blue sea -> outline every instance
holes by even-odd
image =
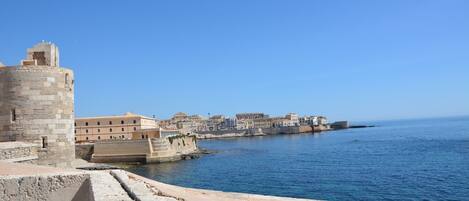
[[[189,187],[258,194],[329,200],[469,200],[469,117],[455,117],[449,118],[372,122],[366,122],[377,126],[372,128],[352,129],[312,134],[300,134],[199,141],[199,146],[217,152],[197,159],[163,164],[151,164],[129,167],[128,171],[163,182]]]

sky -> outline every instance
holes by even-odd
[[[324,115],[333,120],[372,120],[469,115],[469,0],[368,0],[234,0],[98,1],[45,1],[3,0],[0,4],[0,62],[9,65],[16,65],[24,58],[26,49],[43,40],[50,41],[59,46],[61,66],[73,69],[75,74],[75,112],[77,117],[120,114],[128,111],[164,119],[180,111],[192,114],[224,114],[228,116],[241,112],[264,112],[274,116],[295,112],[301,115]]]

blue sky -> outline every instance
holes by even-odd
[[[119,114],[127,111],[166,118],[179,111],[206,115],[207,113],[232,115],[238,112],[262,111],[276,116],[289,112],[326,115],[333,120],[372,120],[461,115],[469,115],[469,1],[461,0],[438,1],[426,0],[353,1],[317,0],[261,0],[137,1],[41,1],[8,0],[0,2],[0,61],[8,65],[17,64],[25,55],[25,49],[42,40],[53,41],[61,49],[61,65],[74,69],[76,80],[76,116],[85,116]]]

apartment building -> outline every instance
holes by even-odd
[[[103,140],[122,139],[132,139],[132,133],[144,129],[154,129],[158,128],[156,120],[152,118],[141,115],[130,113],[123,114],[125,115],[109,116],[90,117],[82,118],[76,118],[75,123],[75,141],[79,143],[82,142],[91,142]]]

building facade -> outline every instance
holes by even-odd
[[[77,118],[75,121],[75,138],[76,142],[91,142],[104,140],[123,139],[132,139],[132,133],[144,129],[154,129],[158,128],[157,121],[153,118],[148,117],[131,113],[127,113],[123,115],[113,116],[90,117],[84,118]]]
[[[240,113],[236,114],[236,119],[239,120],[246,120],[251,119],[249,120],[255,119],[259,119],[268,118],[269,116],[263,113]]]

